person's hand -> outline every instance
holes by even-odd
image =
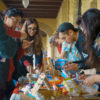
[[[68,63],[64,66],[62,67],[64,67],[66,71],[73,71],[78,70],[78,64],[74,63]]]
[[[31,74],[35,72],[32,65],[28,65],[26,68],[29,73],[31,73]]]
[[[39,74],[44,71],[43,67],[41,66],[42,67],[36,66],[35,71],[38,75]]]
[[[41,72],[42,71],[38,68],[36,68],[35,71],[36,74],[40,74]]]
[[[80,84],[83,84],[83,82],[88,76],[84,74],[80,74],[79,76],[79,80],[78,78]]]
[[[20,29],[21,35],[21,40],[28,38],[27,37],[27,33],[25,31],[27,21],[25,21],[23,25],[21,31]]]
[[[35,41],[31,40],[33,41],[23,40],[22,48],[26,49],[27,48]]]
[[[100,77],[99,75],[91,75],[93,76],[88,76],[83,82],[83,84],[87,86],[91,86],[96,82],[98,81],[97,78]]]
[[[88,76],[84,74],[83,74],[79,76],[79,80],[85,80]]]
[[[27,38],[27,34],[25,32],[21,32],[21,40],[22,40]]]
[[[20,31],[23,32],[25,32],[27,21],[26,19]]]

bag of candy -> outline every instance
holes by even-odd
[[[81,87],[80,89],[80,85],[79,87],[69,76],[64,82],[63,80],[63,83],[65,87],[68,91],[68,95],[71,96],[79,96],[82,92]]]

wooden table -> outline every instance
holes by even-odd
[[[52,93],[54,92],[50,91],[52,92],[49,91],[48,93],[48,90],[40,90],[39,94],[40,92],[43,96],[44,94],[46,98],[43,100],[100,100],[100,97],[93,97],[89,98],[91,97],[87,98],[83,97],[84,96],[75,97],[71,97],[71,98],[67,96],[57,96],[56,98],[52,99],[50,98],[54,96],[53,95]],[[21,99],[19,100],[36,100],[34,99],[33,99],[27,95],[25,95],[22,93],[20,93],[21,97]]]
[[[71,99],[68,97],[58,97],[54,99],[44,99],[47,100],[100,100],[100,98],[99,97],[93,98],[87,98],[87,99],[83,97],[72,97]],[[21,99],[19,100],[36,100],[34,99],[33,99],[26,95],[22,95],[21,93]]]
[[[45,89],[40,89],[39,92],[41,95],[42,96],[44,96],[46,98],[42,100],[100,100],[100,97],[95,97],[89,98],[91,97],[87,98],[83,97],[84,96],[74,97],[70,98],[69,96],[65,96],[63,95],[57,96],[54,98],[54,91]],[[18,91],[18,92],[20,96],[20,100],[36,100],[34,99],[33,99],[27,95],[23,94],[23,93]],[[20,88],[20,87],[19,83],[18,86],[14,89]],[[53,99],[51,99],[52,97]],[[16,100],[15,98],[14,100]],[[15,92],[14,91],[14,93],[15,93]],[[40,100],[41,100],[41,99],[40,98]]]

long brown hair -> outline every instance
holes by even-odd
[[[28,47],[26,51],[31,54],[40,54],[41,53],[42,45],[41,35],[40,35],[38,22],[37,21],[35,18],[31,18],[27,21],[25,31],[27,34],[28,35],[26,40],[32,41],[33,39],[34,41],[32,45]],[[28,33],[28,26],[31,24],[36,24],[37,28],[36,26],[36,32],[34,36],[30,36]]]
[[[85,34],[84,49],[85,51],[88,55],[88,57],[86,61],[86,65],[90,66],[90,67],[99,69],[100,71],[100,58],[98,55],[97,57],[96,50],[94,47],[95,40],[96,40],[98,35],[100,32],[100,10],[93,8],[88,10],[82,15],[82,16],[78,18],[77,22],[77,26],[78,25],[83,28],[84,31],[85,29]]]

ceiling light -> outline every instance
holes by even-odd
[[[23,3],[24,8],[27,8],[29,4],[29,0],[22,0],[22,5]]]

